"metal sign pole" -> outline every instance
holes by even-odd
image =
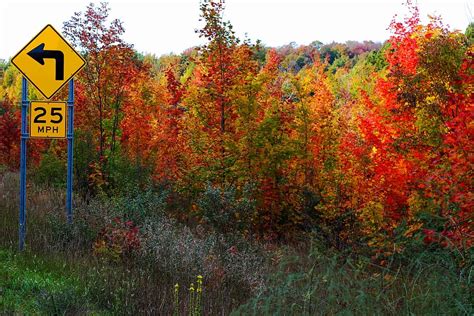
[[[67,222],[71,225],[73,218],[72,200],[73,174],[73,157],[74,85],[73,76],[79,72],[85,65],[86,61],[49,23],[11,59],[11,63],[23,74],[22,82],[21,125],[20,188],[19,233],[19,249],[24,250],[26,227],[26,168],[27,140],[31,138],[67,138],[68,161],[67,170],[67,187],[66,206]],[[28,80],[46,99],[50,99],[69,81],[69,90],[67,107],[66,102],[28,101]],[[30,112],[31,126],[27,127],[27,113],[29,107]],[[64,116],[66,116],[66,106],[67,108],[67,126],[64,125]],[[45,63],[43,59],[53,59],[54,62]],[[34,108],[37,114],[34,119],[31,112]],[[45,115],[48,109],[50,115]]]
[[[25,239],[26,229],[26,162],[27,140],[29,136],[27,128],[27,109],[29,104],[28,99],[28,85],[27,81],[24,76],[22,79],[22,90],[21,113],[21,142],[20,165],[20,199],[19,222],[19,250],[22,251],[24,250]]]
[[[68,225],[72,223],[73,216],[72,203],[72,193],[73,161],[73,140],[74,132],[73,128],[74,114],[74,79],[69,80],[69,89],[67,107],[68,105],[68,113],[67,144],[68,148],[67,149],[67,186],[66,209],[67,213],[67,219]]]

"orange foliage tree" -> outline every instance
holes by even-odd
[[[468,152],[472,151],[472,132],[468,129],[472,121],[472,92],[468,90],[472,83],[472,72],[467,70],[472,59],[462,34],[448,31],[435,17],[427,26],[421,26],[417,8],[408,3],[412,15],[403,22],[393,21],[391,25],[394,35],[390,38],[386,58],[388,64],[386,76],[380,77],[373,95],[362,93],[363,111],[358,120],[358,128],[345,135],[341,148],[349,152],[342,155],[344,168],[354,186],[353,205],[365,234],[371,237],[369,244],[378,247],[394,237],[395,229],[406,223],[405,236],[410,236],[423,227],[430,237],[435,232],[443,236],[445,242],[465,246],[472,244],[472,222],[472,194],[472,181],[467,180],[469,160]],[[453,138],[460,140],[454,146]]]
[[[122,116],[122,109],[130,91],[130,87],[135,81],[142,69],[143,65],[137,58],[130,44],[125,43],[121,37],[124,32],[122,22],[116,18],[108,25],[106,24],[110,9],[106,3],[102,3],[97,7],[91,3],[87,7],[85,12],[76,12],[70,20],[64,23],[63,30],[66,36],[76,48],[80,50],[87,62],[85,68],[79,75],[77,87],[76,114],[76,127],[84,132],[83,140],[89,148],[95,149],[88,165],[88,170],[82,170],[77,176],[89,175],[89,184],[93,187],[103,187],[109,184],[109,175],[113,168],[109,168],[108,164],[116,159],[119,148],[120,132],[120,124]]]

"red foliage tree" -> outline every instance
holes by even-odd
[[[20,111],[15,111],[13,104],[6,97],[0,104],[0,165],[4,165],[13,170],[17,170],[19,166],[20,150],[20,139],[21,119],[21,115]]]

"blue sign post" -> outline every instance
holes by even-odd
[[[29,103],[28,98],[28,84],[26,78],[22,77],[22,90],[21,113],[21,141],[20,164],[20,201],[19,224],[19,249],[21,252],[24,248],[26,229],[26,165],[27,143],[27,139],[29,138],[29,134],[27,130],[27,110]]]
[[[20,164],[20,201],[19,224],[19,250],[23,251],[25,246],[26,224],[26,179],[27,145],[27,141],[30,137],[27,126],[27,115],[30,102],[28,99],[28,81],[23,76],[22,81],[21,121],[21,141]],[[67,184],[66,207],[67,224],[72,224],[73,215],[72,200],[73,176],[73,145],[74,131],[73,127],[74,121],[74,81],[72,78],[69,82],[68,102],[67,103],[68,107],[67,138]]]
[[[68,107],[68,113],[67,136],[67,154],[68,152],[67,161],[67,195],[66,200],[67,222],[71,225],[73,217],[72,204],[73,168],[73,140],[74,132],[73,128],[74,120],[74,79],[69,80]]]

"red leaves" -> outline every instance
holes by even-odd
[[[465,229],[463,229],[458,226],[458,227],[451,228],[447,227],[442,232],[437,232],[432,229],[422,229],[423,237],[423,242],[427,245],[438,245],[443,248],[449,248],[468,249],[473,246],[474,242],[474,234]]]
[[[408,1],[407,6],[411,15],[404,20],[404,22],[397,22],[394,18],[389,27],[393,33],[388,42],[390,43],[390,47],[385,56],[389,64],[389,69],[393,72],[400,72],[405,75],[415,75],[417,70],[418,58],[417,50],[418,46],[417,40],[412,36],[417,29],[420,23],[419,13],[418,8]]]
[[[431,229],[424,229],[422,230],[424,235],[423,242],[428,245],[434,243],[437,239],[435,235],[435,231]]]
[[[124,221],[119,217],[115,217],[112,222],[102,229],[98,236],[94,245],[94,255],[114,261],[121,259],[128,259],[135,252],[139,250],[141,246],[138,227],[130,220]]]
[[[182,97],[184,92],[184,88],[182,84],[177,80],[175,75],[174,72],[171,67],[165,71],[165,75],[167,80],[167,89],[170,95],[169,100],[169,104],[175,107],[180,103]]]
[[[20,144],[21,114],[19,110],[15,111],[14,107],[8,99],[5,99],[3,103],[0,103],[0,165],[4,165],[12,170],[16,170],[19,168]]]

